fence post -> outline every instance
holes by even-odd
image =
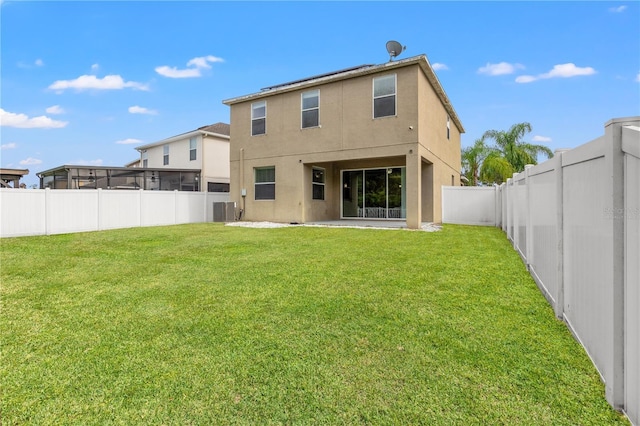
[[[530,271],[534,262],[533,249],[533,233],[531,215],[531,207],[530,174],[530,170],[534,165],[529,164],[525,166],[525,199],[526,205],[525,212],[525,229],[526,241],[525,245],[526,255],[526,263],[527,267]]]
[[[511,180],[511,184],[514,197],[511,204],[512,208],[512,213],[513,217],[512,222],[512,243],[514,248],[520,253],[519,247],[520,243],[519,238],[519,232],[518,228],[520,224],[520,221],[517,212],[515,211],[516,207],[515,203],[518,199],[519,195],[518,194],[518,182],[514,181],[518,173],[513,173]]]
[[[510,177],[506,181],[505,189],[506,199],[506,218],[507,216],[506,225],[506,231],[508,239],[513,244],[512,226],[513,224],[512,199],[513,195],[511,185],[512,181]]]
[[[500,202],[501,214],[502,221],[501,226],[502,230],[506,233],[507,229],[507,193],[506,184],[503,182],[500,186],[501,198]]]
[[[605,134],[606,148],[605,157],[607,185],[610,192],[611,212],[612,254],[611,289],[612,302],[611,311],[613,316],[612,321],[612,334],[611,338],[612,352],[611,380],[607,380],[605,387],[605,397],[614,408],[621,409],[624,405],[624,281],[624,215],[617,212],[624,212],[624,155],[622,149],[622,120],[612,120],[605,124]]]
[[[557,285],[556,304],[554,311],[557,318],[564,319],[564,255],[563,251],[564,243],[564,237],[563,214],[564,210],[563,201],[563,174],[562,153],[568,151],[565,149],[557,149],[554,154],[555,167],[556,205],[556,237],[557,241],[556,250],[556,273]]]

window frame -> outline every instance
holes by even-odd
[[[251,103],[251,136],[257,136],[266,134],[267,109],[267,100],[262,100]],[[254,122],[257,122],[259,120],[264,120],[263,133],[254,133]],[[261,108],[262,104],[264,108],[264,115],[260,117],[253,116],[256,109]]]
[[[276,173],[275,166],[263,166],[259,167],[254,167],[254,201],[272,201],[276,199]],[[271,168],[273,171],[273,181],[258,182],[257,178],[258,174],[258,170],[270,170]],[[268,186],[273,186],[273,198],[263,197],[258,198],[258,186]]]
[[[301,129],[320,127],[320,118],[319,114],[320,98],[320,89],[313,89],[301,93],[301,99],[300,97],[301,107]],[[304,102],[305,96],[314,92],[317,99],[317,106],[309,108],[304,108]],[[311,112],[315,110],[316,112],[316,124],[314,125],[304,126],[305,122],[304,118],[305,112]]]
[[[450,117],[448,113],[447,116],[447,139],[450,140]]]
[[[397,73],[387,74],[372,78],[372,113],[373,119],[383,118],[388,117],[393,117],[397,116]],[[376,100],[386,98],[390,98],[393,97],[393,114],[384,115],[376,116]],[[376,82],[393,76],[393,93],[376,96]]]
[[[170,153],[169,144],[165,144],[164,146],[163,144],[163,165],[169,165],[170,157],[169,158]]]
[[[198,138],[196,137],[191,137],[189,140],[189,161],[193,161],[197,160],[197,144]]]
[[[326,169],[319,167],[312,167],[312,200],[325,201],[326,176]],[[315,190],[317,186],[322,188],[322,198],[316,198]],[[316,182],[315,178],[316,176],[315,171],[320,171],[322,174],[322,182]]]

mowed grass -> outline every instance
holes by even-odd
[[[103,424],[426,424],[430,425],[473,424],[580,425],[627,424],[625,418],[610,408],[604,398],[604,387],[588,357],[553,313],[501,231],[484,227],[446,226],[438,233],[385,230],[296,227],[275,229],[228,228],[216,223],[1,240],[1,424]]]

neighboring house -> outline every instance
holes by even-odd
[[[142,167],[142,162],[141,158],[137,158],[137,159],[131,161],[125,164],[124,167],[133,168],[137,168]]]
[[[200,172],[200,182],[198,190],[212,192],[229,192],[229,153],[230,125],[225,123],[217,123],[212,125],[204,126],[192,131],[165,139],[157,142],[136,147],[140,154],[140,167],[159,169],[165,168],[178,169],[194,169]]]
[[[251,221],[306,222],[343,219],[405,220],[409,228],[419,228],[422,222],[441,222],[441,186],[460,185],[461,144],[460,136],[465,130],[425,55],[378,65],[365,65],[266,88],[256,93],[225,100],[231,109],[231,198],[243,212],[243,218]]]
[[[0,188],[23,188],[27,186],[24,184],[20,184],[20,179],[29,174],[29,169],[14,169],[0,168]]]

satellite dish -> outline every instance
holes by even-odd
[[[393,61],[393,58],[396,57],[403,52],[406,48],[406,46],[402,46],[399,42],[391,40],[386,43],[386,49],[390,56],[390,61]]]

